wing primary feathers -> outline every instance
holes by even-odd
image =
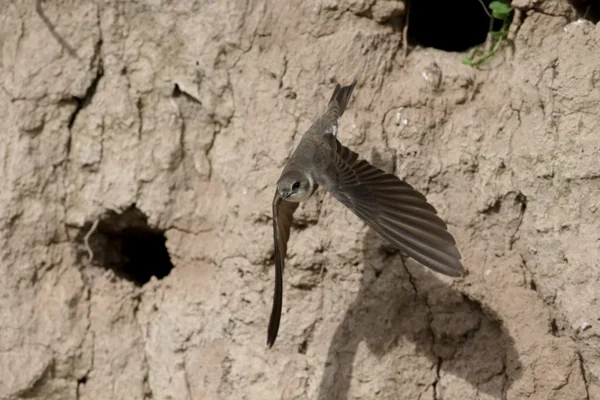
[[[284,260],[281,256],[279,240],[278,215],[279,205],[282,200],[276,191],[273,203],[273,223],[274,245],[275,278],[274,293],[272,308],[268,329],[267,346],[272,347],[275,341],[279,329],[282,306],[282,273]]]
[[[283,284],[283,275],[290,229],[293,218],[293,214],[300,203],[291,202],[283,200],[276,191],[273,201],[273,222],[274,244],[275,280],[275,288],[271,315],[268,328],[267,345],[271,348],[275,342],[278,333],[281,317],[282,310]]]
[[[463,269],[454,237],[449,233],[446,225],[439,217],[434,207],[428,203],[425,196],[397,177],[373,166],[365,160],[359,159],[357,154],[342,145],[336,138],[332,164],[329,169],[325,170],[318,183],[326,187],[331,194],[367,223],[372,229],[393,245],[417,261],[433,270],[449,276],[461,276]]]
[[[441,260],[431,257],[431,254],[424,253],[421,251],[416,250],[411,246],[404,242],[397,236],[389,233],[386,229],[369,221],[366,221],[371,228],[390,243],[401,250],[409,256],[420,263],[437,272],[450,276],[457,277],[462,275],[462,266],[459,260],[451,257],[445,257]]]

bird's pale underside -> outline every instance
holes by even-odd
[[[283,271],[293,214],[300,202],[310,197],[319,185],[323,186],[338,200],[366,223],[376,232],[393,245],[412,258],[435,271],[450,276],[461,276],[463,269],[453,236],[448,232],[446,224],[437,216],[435,208],[427,202],[426,197],[395,176],[375,167],[341,144],[337,138],[339,120],[345,110],[355,85],[356,81],[344,88],[337,84],[325,111],[310,127],[289,159],[279,179],[273,202],[274,257],[276,270],[274,300],[268,331],[268,346],[274,345],[279,327],[282,307]]]

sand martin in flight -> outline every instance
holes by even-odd
[[[339,120],[346,108],[356,83],[356,80],[348,86],[342,87],[337,84],[324,113],[314,121],[287,162],[278,181],[273,203],[274,254],[275,266],[275,289],[273,306],[268,329],[268,344],[270,348],[274,343],[279,329],[282,307],[283,273],[288,241],[293,214],[300,202],[308,199],[321,184],[332,196],[348,208],[388,242],[415,260],[437,272],[451,276],[461,276],[463,269],[454,238],[448,231],[446,225],[436,214],[435,208],[429,204],[424,196],[407,183],[395,176],[375,167],[341,144],[337,138]]]

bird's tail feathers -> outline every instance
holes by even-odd
[[[350,98],[352,94],[354,88],[357,82],[356,79],[349,85],[343,87],[338,83],[335,88],[331,98],[328,104],[328,109],[337,104],[339,114],[338,118],[342,116],[348,104]]]

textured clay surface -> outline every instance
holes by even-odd
[[[600,399],[600,26],[581,18],[567,1],[513,1],[518,8],[506,46],[480,71],[461,64],[461,54],[416,46],[403,54],[403,2],[388,0],[278,0],[100,1],[4,1],[0,13],[0,399],[428,399]],[[336,81],[347,85],[355,76],[359,82],[340,128],[339,140],[382,168],[395,173],[426,194],[457,239],[468,275],[456,281],[431,272],[389,247],[344,207],[321,190],[298,210],[291,236],[285,280],[284,311],[279,338],[273,349],[267,351],[266,334],[274,280],[271,205],[275,183],[289,153],[327,101]]]

